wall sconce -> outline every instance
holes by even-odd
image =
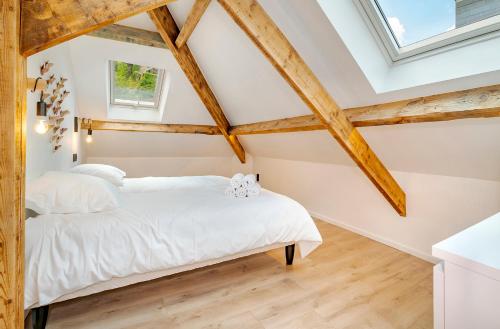
[[[79,139],[79,133],[78,135],[79,129],[79,118],[76,116],[74,116],[73,124],[74,123],[72,139],[73,160],[73,162],[77,162],[78,160],[78,156],[77,151],[78,153]]]
[[[89,143],[91,143],[93,141],[92,134],[92,122],[89,118],[89,123],[88,134],[86,138],[86,142]]]
[[[40,95],[40,99],[37,103],[36,118],[35,131],[39,134],[44,134],[48,131],[49,127],[47,120],[47,104],[44,102],[43,97],[43,90],[42,90]],[[37,86],[38,82],[41,78],[40,77],[36,79],[32,92],[35,92],[37,90]]]

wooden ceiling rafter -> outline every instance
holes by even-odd
[[[177,48],[175,41],[179,35],[180,31],[166,5],[148,12],[164,41],[198,95],[220,130],[221,133],[230,145],[240,162],[245,163],[245,152],[236,135],[229,134],[230,125],[215,95],[209,85],[197,63],[189,48],[186,44],[180,48]]]
[[[133,27],[126,26],[117,24],[112,24],[91,32],[86,35],[88,35],[101,38],[147,46],[151,47],[167,49],[167,47],[161,36],[158,32],[154,32]]]
[[[204,13],[208,7],[211,0],[196,0],[192,7],[184,24],[180,31],[180,32],[175,41],[176,48],[181,48],[187,41],[193,32]]]

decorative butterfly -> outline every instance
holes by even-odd
[[[61,96],[61,100],[64,100],[70,93],[70,91],[64,90]]]
[[[50,78],[45,81],[47,81],[47,85],[52,85],[50,84],[54,83],[55,79],[55,75],[53,74],[49,77]]]
[[[54,64],[49,62],[50,61],[47,61],[41,66],[40,71],[41,75],[43,75],[47,73],[51,69]]]

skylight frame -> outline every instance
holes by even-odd
[[[131,108],[137,110],[142,110],[159,111],[161,100],[165,73],[164,69],[155,68],[158,72],[154,95],[154,105],[136,104],[127,104],[115,101],[114,92],[114,62],[122,62],[124,61],[113,60],[109,60],[109,71],[110,93],[110,103],[112,106],[119,107]],[[136,65],[145,66],[144,65],[132,63],[126,63]]]
[[[377,36],[377,40],[385,49],[391,61],[395,63],[406,59],[410,59],[433,54],[455,48],[498,37],[500,36],[500,15],[495,16],[478,21],[437,35],[406,46],[400,47],[382,11],[379,7],[375,0],[353,0],[367,22],[370,28]]]

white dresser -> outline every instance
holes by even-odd
[[[453,236],[434,245],[432,251],[433,256],[442,261],[434,267],[434,329],[500,329],[500,213],[499,213]]]

